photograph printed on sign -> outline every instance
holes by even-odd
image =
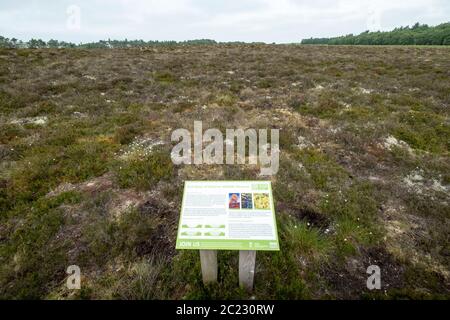
[[[240,209],[240,194],[238,193],[230,193],[229,196],[229,209]]]
[[[244,209],[253,209],[253,205],[252,194],[250,193],[242,193],[241,198],[241,208]]]

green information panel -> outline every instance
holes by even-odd
[[[279,250],[279,246],[271,184],[271,181],[185,181],[184,191],[176,247],[177,249],[206,250],[254,250],[275,251]]]

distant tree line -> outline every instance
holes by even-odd
[[[219,44],[214,40],[204,39],[181,41],[155,41],[133,40],[102,40],[97,42],[76,44],[52,39],[47,42],[40,39],[32,39],[26,42],[24,42],[14,38],[11,39],[0,36],[0,48],[121,48],[144,47],[162,46],[183,45],[210,45]],[[244,43],[242,42],[228,42],[233,44]]]
[[[303,39],[301,43],[304,44],[317,44],[340,45],[450,45],[450,23],[444,23],[433,27],[423,24],[416,23],[411,27],[407,26],[405,27],[395,28],[394,30],[386,32],[372,32],[366,31],[358,35],[351,34],[344,36],[328,38],[317,38]]]
[[[214,40],[206,39],[190,40],[178,42],[179,41],[155,41],[133,40],[126,40],[112,40],[104,41],[104,40],[97,42],[82,44],[80,44],[76,47],[85,48],[122,48],[143,47],[160,46],[183,45],[212,45],[218,43]]]
[[[73,48],[77,46],[76,44],[66,42],[62,41],[54,40],[53,39],[46,42],[40,39],[32,39],[27,42],[24,42],[15,38],[11,38],[11,39],[0,36],[0,48]]]

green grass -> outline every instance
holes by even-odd
[[[2,257],[14,256],[13,260],[3,264],[0,270],[1,296],[5,298],[36,299],[42,297],[42,293],[46,291],[49,284],[54,285],[64,278],[63,271],[68,263],[66,254],[70,238],[55,242],[54,237],[66,222],[59,208],[62,204],[75,204],[80,202],[82,198],[78,193],[71,192],[62,194],[54,199],[40,200],[34,203],[29,212],[25,207],[15,209],[18,215],[23,217],[22,223],[11,231],[9,242],[0,245],[0,252]]]
[[[445,117],[430,112],[418,111],[410,111],[410,112],[402,114],[399,120],[400,123],[398,127],[394,129],[394,134],[397,138],[406,142],[414,148],[440,154],[449,152],[450,144],[450,125]]]
[[[327,155],[315,149],[308,149],[293,151],[294,159],[303,165],[308,175],[310,180],[315,187],[324,190],[329,190],[342,182],[348,175],[344,169],[335,162]]]
[[[286,240],[289,244],[296,256],[306,256],[312,259],[319,258],[324,254],[325,256],[332,246],[331,241],[318,229],[309,226],[304,222],[289,222],[285,227],[284,233],[285,231]]]
[[[169,179],[174,174],[174,167],[170,158],[166,151],[160,150],[147,155],[138,153],[137,155],[133,155],[131,159],[118,161],[114,165],[114,170],[116,174],[118,185],[123,188],[135,188],[139,190],[147,190],[152,188],[155,184],[161,180]]]
[[[174,82],[177,80],[175,76],[172,73],[168,72],[155,72],[153,75],[153,77],[156,81],[166,85]]]

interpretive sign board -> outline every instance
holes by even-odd
[[[279,246],[272,190],[270,181],[186,181],[185,183],[176,245],[176,249],[205,250],[240,250],[263,251],[279,251]]]

